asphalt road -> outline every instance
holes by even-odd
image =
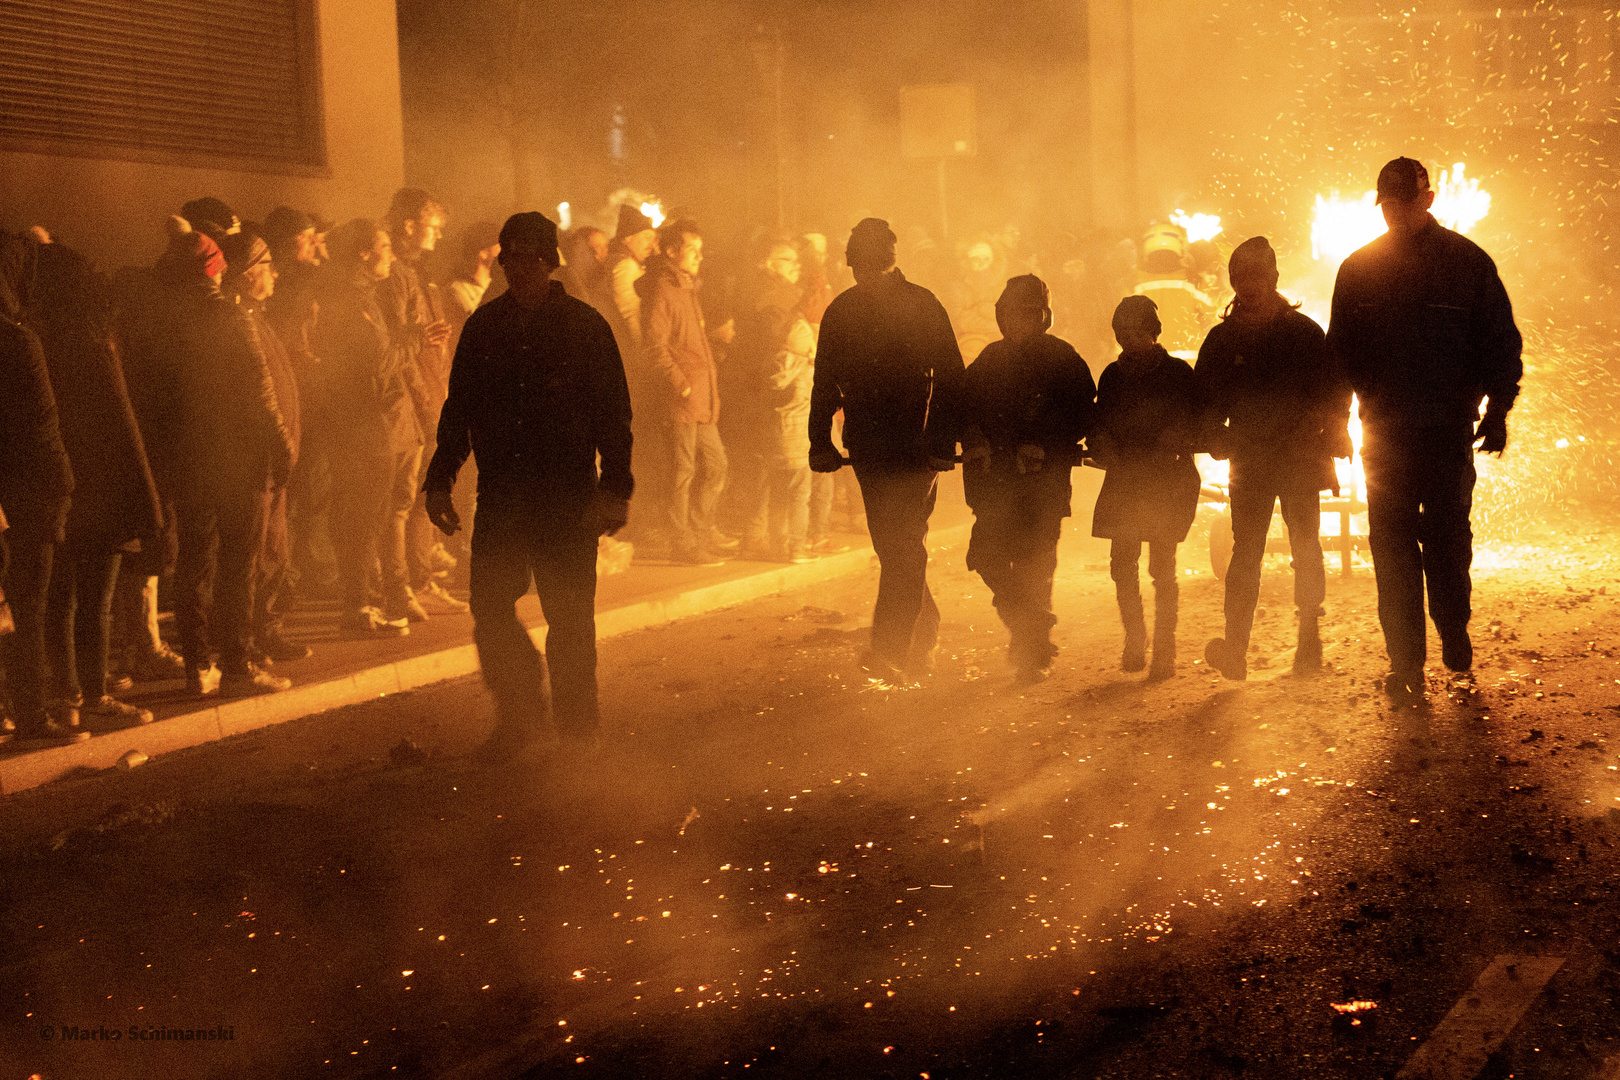
[[[1118,673],[1119,627],[1098,549],[1066,542],[1058,584],[1061,657],[1049,682],[1015,687],[986,589],[956,563],[931,575],[946,620],[937,674],[918,687],[873,686],[854,667],[875,581],[865,575],[603,644],[606,741],[596,757],[569,757],[557,746],[487,769],[465,758],[490,725],[482,688],[465,679],[166,756],[136,770],[55,784],[0,801],[0,1079],[385,1076],[1318,1077],[1608,1077],[1620,1064],[1620,912],[1615,885],[1620,826],[1620,668],[1609,655],[1620,628],[1620,542],[1549,534],[1537,545],[1483,554],[1476,580],[1477,673],[1472,681],[1432,676],[1428,706],[1395,710],[1381,697],[1382,653],[1369,571],[1330,584],[1326,675],[1305,681],[1288,675],[1293,625],[1287,564],[1269,565],[1248,683],[1226,683],[1191,661],[1218,630],[1219,584],[1187,553],[1180,676],[1159,686]]]

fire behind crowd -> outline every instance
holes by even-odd
[[[0,303],[6,311],[0,482],[6,728],[0,738],[0,1067],[22,1076],[576,1076],[1619,1077],[1614,630],[1619,629],[1612,221],[1620,16],[1604,6],[1399,5],[1363,0],[1215,6],[1186,0],[606,3],[274,0],[253,11],[58,3],[0,6]]]

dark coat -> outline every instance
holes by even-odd
[[[1108,471],[1094,511],[1093,536],[1130,541],[1178,543],[1185,539],[1196,513],[1201,483],[1193,458],[1197,426],[1202,412],[1191,366],[1157,346],[1143,357],[1122,357],[1105,368],[1098,386],[1096,438],[1090,442],[1092,457]]]
[[[737,336],[728,354],[728,384],[740,389],[740,401],[728,401],[728,408],[742,412],[738,425],[769,463],[799,467],[807,465],[809,448],[808,427],[816,348],[815,334],[800,309],[801,291],[797,286],[773,274],[764,274],[758,282],[752,302],[737,320]]]
[[[1482,397],[1504,411],[1513,405],[1522,375],[1522,338],[1514,322],[1511,304],[1492,260],[1478,245],[1432,220],[1404,243],[1388,233],[1349,256],[1340,267],[1335,285],[1327,342],[1359,398],[1361,418],[1370,424],[1398,429],[1470,426],[1475,422]]]
[[[411,352],[392,337],[377,282],[367,278],[359,268],[347,274],[335,270],[318,293],[318,315],[310,338],[314,354],[319,357],[323,375],[320,381],[332,421],[329,435],[338,454],[355,454],[373,458],[397,454],[424,443],[411,388]]]
[[[256,350],[262,357],[274,390],[277,409],[291,450],[290,467],[296,467],[302,444],[302,402],[294,365],[282,339],[267,319],[265,309],[261,304],[243,296],[238,302],[238,308],[248,327]]]
[[[508,293],[479,308],[467,320],[451,367],[449,395],[441,412],[436,451],[428,466],[425,491],[449,491],[469,452],[477,458],[479,513],[514,514],[541,524],[577,524],[598,489],[626,500],[632,496],[630,402],[622,363],[609,324],[590,306],[567,295],[561,283],[553,282],[544,302],[535,311],[524,310]]]
[[[76,480],[66,534],[71,540],[111,551],[135,540],[156,538],[163,523],[157,492],[114,342],[110,285],[80,254],[54,243],[40,246],[38,291],[29,322],[39,334],[58,407],[63,442]]]
[[[987,465],[964,466],[964,481],[968,503],[977,511],[989,502],[1007,497],[1034,502],[1068,517],[1072,495],[1070,473],[1081,460],[1080,442],[1093,431],[1096,387],[1088,366],[1070,344],[1048,333],[1019,345],[1001,339],[990,343],[960,377],[953,406],[964,450],[984,445],[992,454]],[[1019,473],[1016,449],[1025,443],[1040,446],[1047,455],[1039,471]]]
[[[417,413],[418,421],[424,436],[430,435],[437,425],[438,413],[446,394],[450,357],[444,346],[429,345],[424,330],[430,324],[447,318],[441,292],[423,280],[421,266],[400,258],[393,263],[390,276],[377,286],[393,343],[405,356],[404,377]]]
[[[962,359],[947,312],[931,292],[910,282],[896,269],[878,282],[854,285],[835,298],[825,311],[821,326],[809,424],[812,453],[832,451],[831,421],[841,407],[845,413],[843,440],[853,463],[883,468],[922,469],[931,457],[950,459],[959,436],[943,405],[947,389],[963,371]]]
[[[719,411],[718,376],[695,281],[677,268],[667,256],[659,255],[648,260],[646,273],[634,283],[641,300],[642,344],[648,367],[669,387],[668,405],[671,418],[678,423],[718,423]]]
[[[1204,442],[1230,458],[1234,480],[1251,471],[1276,475],[1278,471],[1310,478],[1318,491],[1338,488],[1332,453],[1335,441],[1345,440],[1351,393],[1341,371],[1329,356],[1322,329],[1312,318],[1287,307],[1268,323],[1256,326],[1230,317],[1212,328],[1201,347],[1195,369],[1199,395],[1206,408]]]
[[[57,408],[42,348],[36,335],[20,323],[22,308],[30,296],[34,265],[34,247],[29,239],[13,233],[0,233],[0,502],[11,530],[50,542],[61,541],[75,480],[60,431]]]

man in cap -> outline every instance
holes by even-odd
[[[478,461],[478,509],[471,549],[471,598],[475,640],[486,685],[495,700],[497,725],[485,750],[496,755],[536,740],[547,710],[545,679],[549,659],[552,710],[559,733],[576,745],[591,743],[598,726],[594,608],[597,539],[624,526],[632,493],[630,403],[622,364],[610,326],[592,307],[573,298],[550,276],[559,264],[556,224],[537,212],[510,217],[499,234],[500,258],[509,286],[505,293],[472,313],[462,330],[425,486],[428,517],[449,536],[461,526],[451,498],[455,477],[470,452]],[[533,580],[547,623],[546,660],[537,652],[514,607]]]
[[[939,613],[926,584],[926,533],[937,490],[936,471],[951,471],[957,435],[941,404],[945,391],[962,375],[963,363],[948,315],[933,293],[908,281],[896,265],[896,236],[885,221],[868,217],[853,228],[845,255],[857,283],[833,300],[823,316],[809,417],[810,465],[815,472],[834,473],[846,462],[832,441],[833,416],[842,408],[845,415],[843,438],[861,490],[874,549],[881,566],[867,669],[880,677],[927,670],[937,638]]]
[[[1031,273],[1010,279],[995,307],[1002,338],[989,344],[962,376],[955,409],[962,433],[965,491],[975,519],[967,557],[967,567],[979,573],[992,592],[994,606],[1010,633],[1009,656],[1022,683],[1043,679],[1057,651],[1050,639],[1052,589],[1063,519],[1071,513],[1071,469],[1081,462],[1080,441],[1089,433],[1097,388],[1087,365],[1070,344],[1048,333],[1052,316],[1046,283]]]
[[[240,220],[231,207],[217,197],[207,196],[189,201],[182,206],[180,216],[188,222],[196,232],[207,234],[217,242],[224,236],[238,233],[241,228]]]
[[[1522,342],[1507,295],[1491,258],[1473,242],[1441,226],[1429,212],[1434,200],[1426,168],[1414,159],[1401,157],[1388,162],[1378,176],[1377,198],[1389,231],[1347,258],[1337,274],[1327,341],[1359,399],[1369,506],[1369,537],[1379,594],[1379,614],[1391,663],[1386,689],[1399,700],[1423,692],[1426,650],[1424,591],[1448,669],[1459,673],[1471,669],[1472,647],[1469,635],[1472,541],[1469,518],[1475,475],[1473,449],[1500,455],[1507,442],[1506,417],[1520,389]]]
[[[1323,650],[1317,626],[1325,596],[1325,574],[1320,538],[1320,491],[1339,487],[1332,459],[1353,453],[1347,430],[1350,390],[1328,356],[1322,328],[1277,292],[1279,276],[1275,253],[1265,237],[1252,237],[1238,246],[1229,260],[1229,277],[1236,295],[1223,321],[1211,329],[1200,350],[1195,373],[1206,409],[1204,441],[1214,456],[1230,460],[1230,501],[1234,548],[1225,583],[1225,636],[1208,643],[1205,662],[1230,679],[1246,679],[1246,659],[1273,508],[1280,501],[1292,553],[1299,632],[1293,670],[1299,675],[1320,671]]]

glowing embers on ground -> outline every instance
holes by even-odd
[[[1317,195],[1312,227],[1312,254],[1314,259],[1338,262],[1387,231],[1382,212],[1376,204],[1376,191],[1368,191],[1358,199],[1343,198],[1336,192],[1326,197]],[[1465,235],[1489,213],[1491,195],[1480,188],[1479,180],[1466,178],[1466,165],[1457,162],[1449,172],[1441,171],[1435,185],[1435,201],[1431,211],[1440,224]]]

